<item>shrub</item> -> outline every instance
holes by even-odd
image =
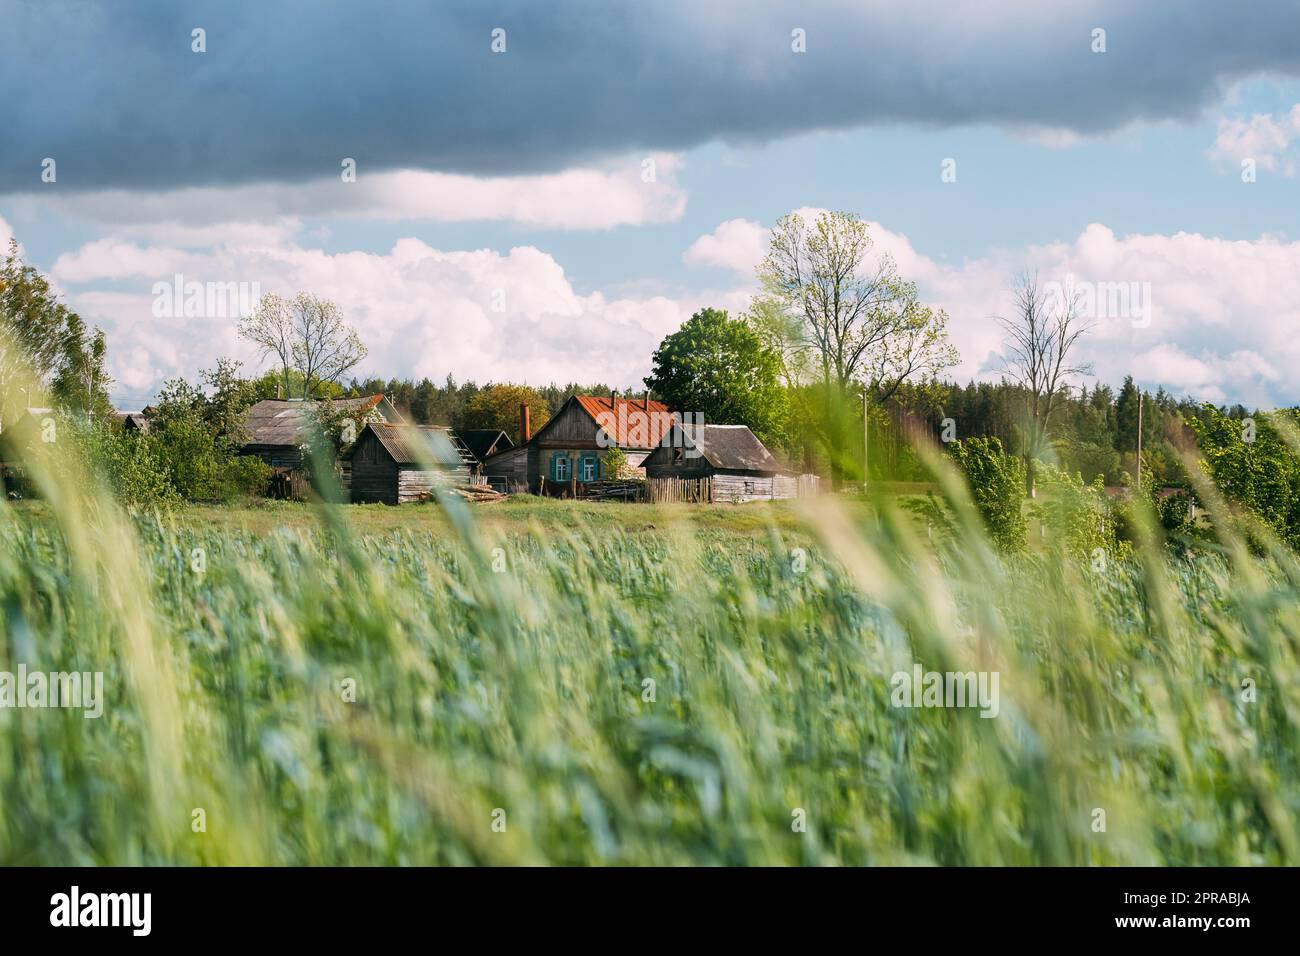
[[[1120,508],[1107,496],[1101,475],[1090,483],[1085,483],[1080,475],[1067,473],[1049,465],[1040,465],[1038,476],[1039,498],[1032,507],[1034,518],[1070,553],[1080,557],[1089,557],[1099,548],[1113,554],[1127,551],[1127,547],[1121,547],[1119,538]]]
[[[621,478],[629,469],[628,460],[624,451],[616,446],[611,446],[606,451],[603,464],[605,477],[613,479]]]
[[[68,436],[72,447],[91,470],[99,475],[120,501],[129,506],[150,507],[177,502],[179,498],[165,463],[161,461],[149,436],[137,433],[127,433],[107,423],[91,423],[76,417],[65,417],[60,425],[60,434]]]

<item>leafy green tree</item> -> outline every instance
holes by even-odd
[[[652,357],[653,370],[644,383],[672,409],[700,414],[709,422],[746,425],[762,440],[779,440],[785,436],[788,410],[785,391],[781,383],[781,363],[775,351],[765,346],[757,333],[743,320],[730,318],[725,311],[707,308],[695,313],[681,328],[664,339]]]
[[[507,384],[487,385],[465,404],[458,421],[452,422],[457,428],[498,429],[506,432],[517,445],[521,440],[520,406],[527,403],[530,411],[530,427],[535,434],[551,417],[549,404],[537,390],[527,386]]]
[[[220,360],[214,369],[201,373],[201,379],[212,392],[178,378],[166,381],[150,418],[149,444],[166,471],[172,486],[180,496],[188,500],[228,500],[239,496],[263,493],[273,470],[255,457],[236,455],[242,440],[241,406],[256,392],[253,383],[245,383],[237,377],[238,364]]]
[[[0,264],[0,431],[25,407],[44,403],[40,393],[49,390],[51,400],[76,412],[104,412],[109,408],[106,390],[110,381],[104,370],[105,358],[104,338],[100,330],[88,331],[79,316],[65,307],[40,271],[23,260],[16,240],[11,240],[5,259]]]
[[[1225,497],[1258,517],[1278,535],[1294,547],[1300,546],[1300,460],[1287,444],[1277,425],[1294,430],[1300,418],[1295,410],[1271,413],[1282,418],[1277,424],[1265,413],[1236,419],[1207,403],[1203,407],[1203,416],[1189,420],[1189,424],[1196,437],[1203,466]]]
[[[249,408],[259,400],[257,382],[240,377],[241,363],[230,358],[220,357],[212,369],[200,371],[199,379],[207,393],[202,404],[204,419],[216,438],[225,438],[232,446],[241,446],[247,441],[246,414]]]
[[[952,459],[964,475],[974,503],[997,546],[1004,551],[1022,550],[1026,543],[1026,521],[1022,508],[1024,485],[1024,468],[1021,459],[1005,453],[999,439],[975,437],[953,441],[948,446]]]

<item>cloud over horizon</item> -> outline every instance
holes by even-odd
[[[738,1],[618,4],[571,0],[546,5],[510,0],[488,6],[463,0],[433,5],[386,0],[325,8],[315,0],[235,1],[195,8],[155,0],[114,6],[0,3],[0,88],[40,93],[8,98],[0,158],[0,194],[41,189],[40,160],[56,158],[60,190],[151,189],[306,182],[335,174],[345,156],[369,172],[416,170],[491,176],[554,172],[630,152],[681,151],[715,140],[755,144],[814,130],[909,122],[934,127],[987,123],[1058,144],[1143,121],[1190,120],[1221,100],[1228,85],[1252,75],[1300,75],[1300,4],[1263,0],[1247,16],[1231,6],[1203,6],[1193,15],[1177,0],[1059,5],[1006,0],[970,9],[924,0],[902,7],[887,1],[753,4]],[[206,30],[206,53],[191,52],[191,30]],[[491,30],[506,30],[506,52],[491,52]],[[1093,29],[1106,29],[1106,53],[1091,52]],[[806,53],[791,52],[791,31],[805,30]]]
[[[261,291],[290,295],[304,288],[336,301],[371,350],[358,376],[508,380],[532,383],[590,381],[637,388],[658,343],[694,311],[708,305],[743,313],[757,289],[754,269],[765,250],[768,224],[739,219],[725,221],[683,250],[691,265],[726,269],[731,276],[710,289],[601,289],[579,294],[560,260],[531,244],[499,250],[439,250],[416,238],[399,239],[387,252],[324,252],[302,234],[272,243],[236,239],[203,248],[141,242],[118,236],[96,239],[60,256],[49,271],[73,308],[108,332],[110,367],[120,394],[146,397],[171,375],[191,376],[219,355],[232,355],[256,369],[256,355],[235,335],[235,316],[155,316],[152,287],[181,273],[187,281],[257,283]],[[925,302],[947,311],[962,363],[949,374],[958,381],[998,376],[1003,334],[994,317],[1010,312],[1010,282],[1020,270],[1037,270],[1041,283],[1123,284],[1134,289],[1135,315],[1110,315],[1101,294],[1093,329],[1080,343],[1080,357],[1095,364],[1095,378],[1114,385],[1131,372],[1145,385],[1216,402],[1238,401],[1264,407],[1291,403],[1286,369],[1300,365],[1300,243],[1265,237],[1252,241],[1231,241],[1189,233],[1121,236],[1095,222],[1070,241],[991,252],[952,265],[934,259],[901,233],[870,222],[876,253],[892,255],[903,277],[917,282]]]

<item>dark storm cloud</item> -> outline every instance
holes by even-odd
[[[561,0],[489,3],[308,0],[87,3],[0,1],[0,192],[40,188],[40,160],[54,156],[62,188],[149,188],[310,179],[337,174],[342,157],[355,157],[362,172],[403,167],[486,174],[550,170],[621,151],[687,148],[712,139],[761,141],[809,130],[891,122],[1044,126],[1098,134],[1141,119],[1190,119],[1218,99],[1229,81],[1264,71],[1300,73],[1300,2],[1265,0],[1246,7],[1210,2],[1019,3],[902,3],[612,2]],[[1107,29],[1107,53],[1090,52],[1092,28]],[[506,54],[490,53],[490,31],[507,30]],[[807,54],[791,53],[791,29],[807,31]],[[207,53],[192,53],[194,27],[206,28]]]

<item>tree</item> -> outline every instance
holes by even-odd
[[[465,404],[460,416],[460,420],[453,423],[459,428],[473,428],[496,429],[505,431],[517,445],[521,440],[520,406],[527,403],[530,413],[530,426],[535,434],[551,417],[547,401],[534,389],[527,386],[507,384],[487,385]]]
[[[104,334],[99,328],[88,333],[80,317],[74,313],[67,313],[62,337],[59,364],[50,386],[50,392],[56,403],[65,410],[95,420],[105,420],[110,417],[113,410],[107,390],[113,381],[105,370],[106,346]]]
[[[786,423],[786,396],[780,382],[781,364],[777,353],[764,345],[758,334],[742,320],[729,318],[725,311],[707,308],[695,313],[679,330],[666,337],[653,355],[651,375],[644,379],[646,385],[671,408],[704,415],[705,421],[746,425],[764,441],[783,437]]]
[[[1202,408],[1201,416],[1189,419],[1188,424],[1195,435],[1203,468],[1226,498],[1256,515],[1293,547],[1300,547],[1300,459],[1289,446],[1285,436],[1295,434],[1300,422],[1300,410],[1288,410],[1242,418],[1226,415],[1207,402]]]
[[[241,362],[221,356],[212,369],[199,371],[200,384],[208,390],[204,405],[203,416],[215,438],[223,438],[233,446],[242,446],[248,439],[246,419],[248,409],[259,400],[257,382],[240,377]]]
[[[902,383],[917,375],[935,374],[958,360],[946,334],[947,315],[921,304],[915,284],[902,280],[890,255],[869,258],[873,244],[866,225],[854,214],[822,212],[810,227],[799,214],[782,217],[772,231],[769,252],[758,270],[764,293],[755,310],[765,319],[767,334],[786,338],[777,350],[793,374],[810,375],[819,381],[820,427],[832,459],[832,478],[837,484],[848,462],[844,454],[852,444],[848,431],[856,406],[855,383],[875,405],[890,398]]]
[[[1080,296],[1073,292],[1051,297],[1040,290],[1036,274],[1018,276],[1013,289],[1015,312],[1011,317],[997,317],[1007,334],[1004,362],[1007,374],[1025,390],[1024,449],[1026,493],[1034,496],[1034,461],[1045,445],[1053,415],[1068,389],[1066,381],[1070,376],[1090,372],[1091,365],[1070,365],[1070,354],[1079,339],[1090,327],[1080,314]]]
[[[253,384],[237,379],[238,363],[219,359],[214,369],[200,373],[201,380],[212,390],[210,395],[181,378],[166,380],[159,394],[159,400],[151,414],[147,445],[167,475],[169,483],[180,497],[190,500],[228,500],[240,495],[261,493],[266,487],[271,473],[270,467],[255,457],[237,455],[243,429],[241,405],[249,396]]]
[[[80,317],[61,303],[47,280],[35,267],[25,264],[16,241],[11,239],[5,260],[0,265],[0,431],[24,407],[41,403],[36,393],[49,389],[58,405],[68,405],[72,411],[96,413],[108,410],[107,387],[111,381],[104,370],[106,351],[103,333],[98,330],[88,331]]]
[[[262,297],[254,314],[240,321],[238,329],[240,336],[258,346],[262,357],[273,355],[280,363],[286,397],[292,381],[291,372],[299,374],[302,398],[314,397],[324,386],[334,385],[366,356],[367,350],[355,331],[344,322],[341,312],[334,303],[301,291],[293,300],[286,300],[272,294]]]

